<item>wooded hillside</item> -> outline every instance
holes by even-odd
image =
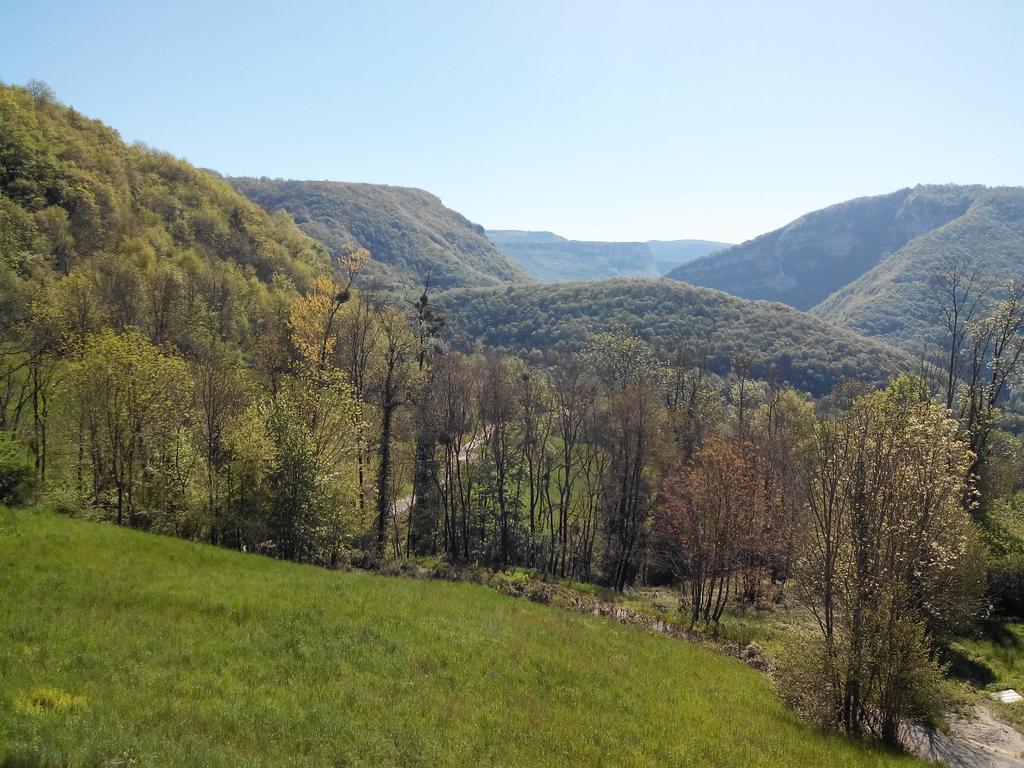
[[[819,396],[846,378],[883,383],[900,370],[914,370],[916,361],[891,346],[830,325],[781,304],[751,301],[669,280],[622,279],[591,282],[450,291],[437,297],[437,304],[448,319],[448,331],[456,345],[469,349],[475,344],[526,352],[551,348],[580,349],[592,335],[611,329],[627,329],[654,344],[671,348],[680,343],[710,350],[711,369],[724,374],[737,356],[750,358],[754,377],[772,377]]]
[[[530,280],[528,275],[517,263],[498,251],[484,235],[484,229],[444,205],[438,197],[419,189],[381,185],[320,181],[291,181],[244,178],[231,178],[235,188],[270,211],[284,210],[291,214],[301,229],[327,246],[335,258],[355,248],[364,247],[371,255],[365,269],[364,280],[388,289],[417,289],[428,283],[439,289],[463,286],[486,286]]]
[[[716,288],[741,297],[780,301],[802,310],[809,309],[876,266],[918,236],[931,232],[962,215],[984,191],[984,187],[919,186],[880,196],[859,198],[806,214],[785,226],[744,243],[676,268],[668,276],[693,284]]]
[[[942,323],[935,294],[937,275],[947,271],[951,260],[978,274],[977,292],[987,306],[1001,296],[1001,284],[1008,280],[1024,278],[1024,188],[993,188],[978,191],[962,215],[914,239],[855,280],[839,289],[811,310],[817,316],[887,340],[914,352],[920,352],[925,345],[940,346],[946,331]]]

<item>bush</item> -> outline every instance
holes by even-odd
[[[543,604],[547,604],[551,603],[555,589],[553,585],[547,584],[542,581],[530,581],[525,588],[525,595],[530,601]]]
[[[55,512],[73,517],[95,517],[104,514],[92,507],[88,495],[81,492],[76,487],[65,485],[57,485],[46,488],[41,502]]]
[[[835,706],[834,692],[828,682],[832,677],[828,659],[817,636],[807,634],[794,644],[792,649],[786,649],[778,660],[778,669],[775,682],[778,694],[797,714],[804,721],[825,729],[838,729],[839,723]]]
[[[791,645],[778,660],[777,688],[781,698],[807,722],[826,729],[851,731],[849,722],[844,722],[844,695],[852,679],[861,682],[862,706],[859,724],[866,733],[893,745],[901,724],[907,722],[932,722],[952,704],[951,689],[945,680],[941,663],[933,659],[921,624],[913,620],[898,622],[893,631],[894,648],[887,647],[889,638],[877,632],[867,633],[860,655],[854,652],[843,637],[837,637],[831,650],[821,637],[810,633]]]
[[[25,455],[23,446],[9,433],[0,432],[0,503],[16,505],[23,504],[27,502],[34,488],[34,472],[32,464]]]
[[[517,597],[523,596],[530,581],[528,574],[521,571],[517,571],[503,572],[499,571],[490,575],[486,582],[487,586],[500,592]]]

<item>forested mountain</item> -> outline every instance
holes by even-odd
[[[805,311],[823,301],[833,293],[867,272],[918,237],[934,231],[965,214],[976,201],[989,193],[983,186],[919,186],[880,196],[859,198],[804,215],[784,227],[728,249],[680,266],[669,273],[670,277],[693,284],[716,288],[741,297],[780,301]]]
[[[858,278],[838,290],[811,310],[818,316],[888,340],[912,351],[920,351],[924,344],[938,344],[946,335],[933,290],[937,272],[947,271],[951,262],[957,262],[970,273],[977,272],[976,293],[986,292],[986,303],[1001,297],[1000,284],[1008,279],[1024,279],[1024,188],[970,188],[971,203],[962,215],[916,238]]]
[[[32,484],[62,491],[115,520],[143,527],[155,526],[153,509],[167,510],[167,532],[195,531],[184,512],[200,497],[217,516],[225,509],[222,472],[235,454],[228,433],[246,423],[269,429],[270,410],[283,420],[285,404],[300,396],[302,366],[295,346],[305,322],[292,310],[303,305],[300,297],[329,282],[330,260],[327,249],[301,232],[287,214],[270,214],[215,177],[165,153],[123,143],[116,131],[58,103],[48,88],[38,82],[28,88],[0,87],[0,450],[11,473],[2,484],[9,492],[25,454]],[[205,491],[196,497],[199,463],[204,467]],[[215,521],[206,538],[217,541],[221,529]],[[266,392],[280,396],[264,410]],[[308,402],[289,414],[310,412]],[[239,445],[255,443],[238,433]],[[342,412],[350,397],[332,407]]]
[[[550,232],[511,230],[487,230],[486,235],[500,251],[515,260],[533,277],[544,282],[558,282],[580,280],[592,280],[619,277],[658,277],[683,263],[726,247],[729,244],[700,240],[682,240],[635,242],[572,241]]]
[[[698,349],[710,344],[710,369],[724,374],[737,357],[749,358],[753,376],[761,379],[772,374],[802,390],[821,396],[845,378],[883,382],[900,370],[914,370],[914,359],[883,343],[835,327],[782,304],[744,300],[719,292],[668,280],[621,279],[602,281],[448,291],[435,300],[448,322],[447,329],[455,344],[471,348],[475,343],[524,352],[559,347],[580,349],[592,335],[611,329],[626,329],[658,347],[674,347],[681,342]]]
[[[250,275],[267,282],[276,274],[285,275],[300,287],[327,265],[327,250],[298,230],[287,215],[272,216],[224,183],[168,154],[139,145],[127,146],[115,130],[57,103],[44,84],[29,89],[0,86],[0,262],[5,273],[25,275],[47,269],[63,276],[90,265],[104,275],[96,287],[106,293],[112,309],[128,312],[128,296],[113,295],[132,286],[140,273],[165,261],[175,261],[187,270],[202,260],[212,267],[230,262],[241,278]]]
[[[512,260],[498,251],[484,235],[483,228],[443,205],[439,198],[421,189],[358,183],[231,178],[230,184],[269,211],[285,210],[293,217],[301,229],[327,246],[335,258],[357,247],[370,251],[365,278],[371,283],[388,288],[414,288],[423,286],[427,279],[435,287],[489,286],[528,280],[527,274]]]

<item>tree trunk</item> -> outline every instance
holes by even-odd
[[[378,472],[377,519],[377,550],[380,557],[384,556],[387,534],[387,529],[389,513],[389,488],[391,453],[391,434],[393,413],[396,407],[393,399],[391,374],[390,370],[386,381],[382,412],[382,425],[380,441],[380,454]]]

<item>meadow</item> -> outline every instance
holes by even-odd
[[[774,694],[767,680],[739,662],[696,646],[597,618],[511,598],[479,585],[391,578],[356,572],[333,572],[33,510],[0,509],[0,765],[5,766],[272,766],[553,766],[557,765],[674,766],[891,766],[916,764],[913,760],[817,732],[799,723]]]

